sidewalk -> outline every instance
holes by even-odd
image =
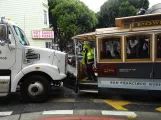
[[[121,116],[109,117],[111,116],[102,115],[102,111],[100,110],[52,110],[50,111],[44,111],[40,112],[26,113],[20,114],[7,116],[1,117],[0,116],[0,120],[123,120],[128,120],[124,118],[126,118],[126,116]],[[116,119],[115,117],[116,117],[118,118]]]
[[[14,115],[7,116],[1,117],[0,116],[0,120],[160,120],[161,116],[161,114],[157,112],[140,112],[120,111],[113,111],[95,110],[51,110],[49,111],[35,112],[29,113],[25,113]]]

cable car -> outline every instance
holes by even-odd
[[[90,46],[94,51],[94,62],[92,66],[93,67],[92,71],[96,79],[92,80],[84,79],[88,76],[86,67],[88,66],[82,63],[82,60],[76,58],[76,70],[75,79],[68,79],[64,85],[69,87],[73,89],[78,92],[84,92],[95,93],[99,94],[106,93],[109,89],[130,90],[161,90],[161,74],[160,70],[161,66],[161,14],[148,14],[144,15],[132,16],[128,17],[116,18],[115,21],[116,27],[97,29],[93,32],[74,36],[73,39],[75,43],[75,55],[77,56],[83,51],[84,41],[88,42]]]

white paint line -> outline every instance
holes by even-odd
[[[73,110],[52,110],[50,111],[45,111],[44,110],[43,115],[52,114],[73,114]]]
[[[102,111],[102,115],[110,115],[123,116],[137,116],[134,112],[130,112],[118,111]]]
[[[0,116],[4,116],[11,115],[13,111],[7,111],[3,112],[0,112]]]

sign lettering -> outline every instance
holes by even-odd
[[[161,20],[150,20],[152,21],[148,21],[134,22],[132,26],[133,27],[139,27],[152,26],[161,25]]]
[[[138,86],[161,86],[161,83],[157,82],[153,82],[155,83],[151,82],[138,82],[130,81],[132,82],[128,81],[109,81],[108,84],[111,85],[125,85]],[[107,83],[106,82],[106,84],[107,84]]]
[[[104,73],[114,73],[114,69],[104,69]]]
[[[119,69],[119,72],[135,72],[137,70],[135,69]]]
[[[47,38],[54,38],[54,31],[43,31],[39,30],[36,30],[32,31],[32,38],[40,38],[38,39]]]
[[[0,57],[0,60],[7,60],[7,57]]]

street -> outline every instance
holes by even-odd
[[[49,100],[43,103],[25,103],[21,101],[19,93],[11,95],[7,98],[1,98],[0,101],[0,116],[1,116],[0,120],[12,120],[38,120],[41,118],[51,118],[59,116],[101,116],[111,118],[122,118],[126,120],[128,119],[141,120],[150,120],[154,119],[156,120],[160,120],[161,114],[161,98],[159,97],[154,97],[146,96],[142,97],[135,95],[137,96],[122,96],[118,94],[119,95],[112,96],[110,95],[105,98],[101,98],[96,94],[85,94],[87,93],[75,94],[72,90],[62,87],[58,88],[54,88],[53,94]]]
[[[12,94],[7,97],[1,97],[0,100],[0,120],[42,120],[40,119],[47,120],[54,120],[51,118],[61,117],[66,116],[64,117],[75,116],[90,116],[110,118],[115,118],[112,120],[119,120],[121,119],[126,120],[130,119],[135,120],[160,120],[161,114],[161,97],[157,96],[161,93],[158,93],[154,92],[146,94],[143,93],[139,94],[135,93],[135,95],[130,94],[126,94],[124,95],[119,92],[116,92],[116,94],[110,93],[105,96],[99,96],[98,94],[94,94],[82,93],[76,94],[73,90],[69,89],[62,86],[60,87],[53,87],[53,91],[51,96],[48,101],[46,101],[42,103],[27,103],[22,101],[21,98],[20,93],[18,93]],[[75,68],[69,65],[68,68],[69,71],[75,74]],[[87,119],[91,119],[93,118],[89,118]],[[77,118],[72,118],[75,119]]]
[[[161,2],[158,0],[94,0],[42,0],[36,1],[18,0],[13,2],[13,0],[1,0],[0,5],[0,96],[0,120],[161,120],[161,37]]]

